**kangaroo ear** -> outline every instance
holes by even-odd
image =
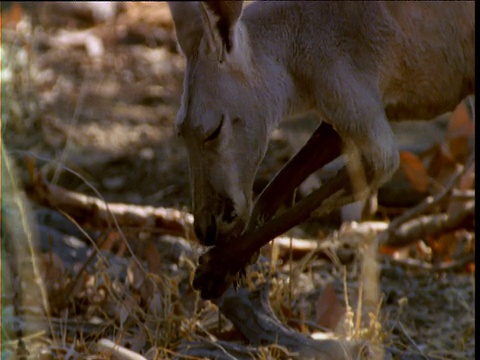
[[[230,53],[238,42],[236,40],[238,33],[237,24],[242,13],[243,1],[204,1],[201,6],[203,17],[205,34],[206,34],[210,47],[217,54],[218,62],[223,62],[225,58],[225,55]]]
[[[202,16],[198,2],[192,1],[179,1],[177,2],[168,2],[175,28],[177,40],[183,53],[188,56],[197,50],[199,44],[204,32],[202,20]]]

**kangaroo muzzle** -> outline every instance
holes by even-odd
[[[211,246],[215,244],[217,237],[217,228],[216,221],[214,216],[210,214],[206,216],[196,216],[194,222],[194,230],[197,237],[201,244],[207,246]]]
[[[232,238],[240,235],[244,230],[246,223],[235,211],[234,204],[232,200],[225,198],[218,207],[218,212],[205,212],[195,215],[194,230],[197,237],[202,244],[206,246],[211,246],[219,243],[220,242],[225,242]]]

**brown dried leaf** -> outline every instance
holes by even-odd
[[[466,190],[475,189],[475,166],[472,166],[469,170],[465,172],[465,173],[460,179],[459,184],[458,186],[459,190],[465,191]]]
[[[161,265],[162,263],[160,254],[157,248],[153,243],[149,241],[149,242],[146,243],[144,250],[144,256],[146,261],[148,265],[149,272],[155,274],[160,275],[162,270]]]
[[[379,247],[379,253],[383,255],[389,256],[395,259],[405,259],[409,257],[410,255],[411,249],[417,245],[414,243],[406,246],[405,245],[397,246],[389,246],[383,245]]]
[[[46,253],[41,255],[41,269],[42,277],[47,287],[52,286],[58,281],[64,277],[63,275],[65,271],[65,267],[61,258],[57,254],[53,253]]]
[[[432,178],[434,178],[438,182],[444,184],[451,176],[453,172],[456,167],[457,163],[447,147],[444,143],[443,145],[437,145],[432,148],[427,156],[430,158],[428,162],[428,172]]]
[[[459,242],[459,238],[457,237],[455,232],[448,232],[450,233],[443,234],[437,237],[433,237],[431,236],[427,237],[427,242],[429,246],[432,250],[434,258],[444,260],[450,260],[457,247]]]
[[[25,166],[28,173],[32,182],[36,179],[36,176],[37,172],[35,166],[35,159],[32,157],[27,156],[26,158],[25,156]]]
[[[407,151],[400,151],[400,164],[403,171],[415,190],[421,193],[427,192],[430,181],[430,178],[425,167],[419,157],[412,153]]]
[[[462,162],[467,158],[471,150],[468,143],[472,142],[475,136],[475,125],[469,115],[465,102],[462,101],[452,113],[449,120],[446,137],[446,140],[452,154],[457,161]]]
[[[381,255],[393,256],[398,249],[398,247],[394,247],[385,245],[381,245],[378,250]]]
[[[447,130],[447,139],[451,139],[458,136],[469,135],[473,135],[472,132],[474,132],[474,125],[469,115],[465,102],[462,101],[451,114],[450,117]]]
[[[23,16],[23,10],[19,3],[13,3],[13,4],[9,10],[5,11],[3,9],[0,18],[0,25],[3,29],[4,25],[6,27],[14,27],[19,23]]]
[[[283,304],[280,305],[280,310],[284,318],[289,319],[293,319],[297,320],[299,316],[295,314],[290,306]],[[289,326],[294,329],[301,332],[304,331],[302,324],[298,321],[287,321],[288,326]]]
[[[475,273],[475,262],[472,262],[468,263],[465,267],[465,269],[467,272],[472,274]]]
[[[335,293],[334,286],[331,282],[324,289],[318,299],[316,304],[317,316],[316,320],[317,324],[333,331],[336,327],[339,322],[344,315],[346,311],[345,307],[341,305]]]
[[[118,231],[110,231],[107,236],[105,240],[99,245],[100,250],[113,252],[113,248],[121,241],[121,237]]]

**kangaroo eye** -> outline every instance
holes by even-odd
[[[222,116],[221,120],[218,126],[217,127],[204,141],[206,143],[210,142],[216,139],[220,135],[221,129],[223,125],[224,121],[224,116]]]

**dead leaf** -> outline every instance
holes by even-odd
[[[25,167],[29,175],[31,181],[33,181],[35,180],[37,176],[37,172],[35,166],[35,159],[32,157],[29,156],[25,157]]]
[[[467,171],[466,171],[460,179],[458,188],[462,191],[473,189],[475,189],[475,167],[474,165]]]
[[[385,245],[381,245],[378,250],[381,255],[393,256],[398,249],[399,248]]]
[[[149,241],[145,245],[144,252],[144,256],[146,261],[148,265],[149,272],[159,275],[162,273],[162,269],[161,265],[162,263],[160,254],[157,248],[153,243]]]
[[[13,4],[10,9],[6,10],[5,12],[3,9],[0,18],[0,25],[3,27],[14,27],[19,23],[23,16],[23,10],[19,3],[13,3]]]
[[[121,304],[118,310],[120,326],[122,328],[130,313],[130,309],[124,304]]]
[[[468,110],[464,101],[462,101],[451,114],[450,117],[447,130],[448,130],[446,135],[447,139],[451,139],[457,137],[457,136],[470,135],[474,132],[474,125],[468,113]]]
[[[316,304],[317,316],[316,321],[318,325],[326,328],[333,331],[336,327],[339,322],[344,315],[346,311],[345,307],[341,305],[336,295],[333,283],[329,283],[324,289],[318,299]]]
[[[457,247],[459,242],[459,238],[457,237],[455,232],[448,232],[450,233],[443,234],[437,237],[433,237],[431,236],[427,237],[427,241],[428,245],[432,250],[434,259],[439,259],[443,261],[450,260]]]
[[[118,231],[110,231],[107,235],[106,239],[99,245],[100,250],[113,252],[113,248],[121,241],[121,236]]]
[[[449,120],[447,131],[446,138],[450,151],[456,160],[463,163],[470,153],[471,152],[470,145],[474,141],[475,133],[475,127],[474,123],[470,117],[465,103],[463,100],[452,113]]]
[[[475,262],[471,262],[467,264],[466,263],[465,269],[467,272],[472,274],[475,273]]]
[[[55,253],[51,252],[52,253],[48,253],[42,254],[41,259],[41,269],[42,277],[44,280],[47,287],[53,287],[56,283],[64,278],[65,267],[63,262],[61,258]]]
[[[430,181],[430,178],[425,167],[419,157],[414,154],[410,152],[404,151],[400,151],[400,164],[403,171],[415,190],[421,193],[427,192]]]
[[[285,319],[294,319],[293,321],[291,320],[287,320],[287,325],[300,332],[306,331],[302,323],[299,318],[299,317],[288,304],[281,304],[280,306],[280,310],[282,314]]]
[[[164,312],[163,294],[157,292],[155,293],[154,293],[150,300],[148,307],[147,314],[151,315],[155,318],[161,317],[163,310]]]
[[[146,280],[145,274],[134,259],[132,259],[127,269],[127,278],[132,288],[138,290]]]
[[[427,167],[429,175],[433,178],[439,183],[444,184],[449,180],[457,165],[457,163],[446,144],[434,146],[429,152],[427,161],[428,165]]]
[[[148,339],[146,332],[144,327],[140,327],[138,331],[136,331],[134,336],[132,340],[130,342],[130,349],[136,353],[140,353],[144,347]]]

